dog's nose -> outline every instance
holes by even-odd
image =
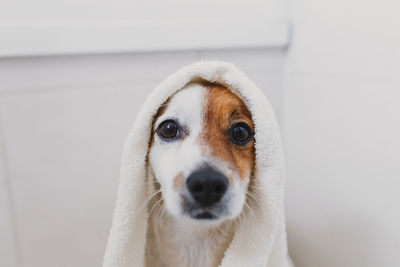
[[[210,206],[218,202],[222,197],[225,193],[228,187],[228,181],[226,177],[221,173],[216,171],[210,170],[201,170],[192,173],[187,179],[186,183],[188,189],[194,200],[204,207]]]

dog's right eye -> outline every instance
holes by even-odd
[[[237,145],[242,146],[246,145],[252,138],[253,136],[250,126],[243,122],[239,122],[235,124],[234,124],[232,128],[230,130],[230,137],[231,141]]]
[[[161,138],[169,140],[175,139],[179,137],[180,131],[177,123],[173,120],[167,120],[163,122],[162,122],[157,129],[157,133]]]

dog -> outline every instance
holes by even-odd
[[[236,225],[242,221],[243,217],[251,216],[251,212],[246,212],[251,194],[251,182],[255,167],[254,124],[251,114],[244,101],[224,86],[214,83],[199,81],[190,84],[169,98],[159,109],[154,118],[148,156],[149,168],[155,178],[153,184],[156,191],[149,205],[149,219],[146,250],[146,267],[215,267],[220,265],[224,254],[232,239]]]

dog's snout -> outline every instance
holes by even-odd
[[[216,203],[220,200],[227,190],[228,186],[228,181],[226,177],[221,173],[216,171],[210,170],[201,170],[193,173],[189,176],[186,182],[188,190],[194,199],[197,203],[204,207],[210,206]]]

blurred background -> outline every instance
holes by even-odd
[[[165,78],[182,66],[201,59],[218,59],[233,62],[264,90],[276,111],[281,126],[287,165],[287,185],[286,204],[289,247],[292,258],[298,267],[400,267],[400,98],[400,2],[393,0],[376,1],[364,0],[163,0],[67,0],[3,0],[0,9],[0,267],[83,267],[100,266],[111,221],[119,175],[120,152],[125,138],[141,104],[152,89]]]

